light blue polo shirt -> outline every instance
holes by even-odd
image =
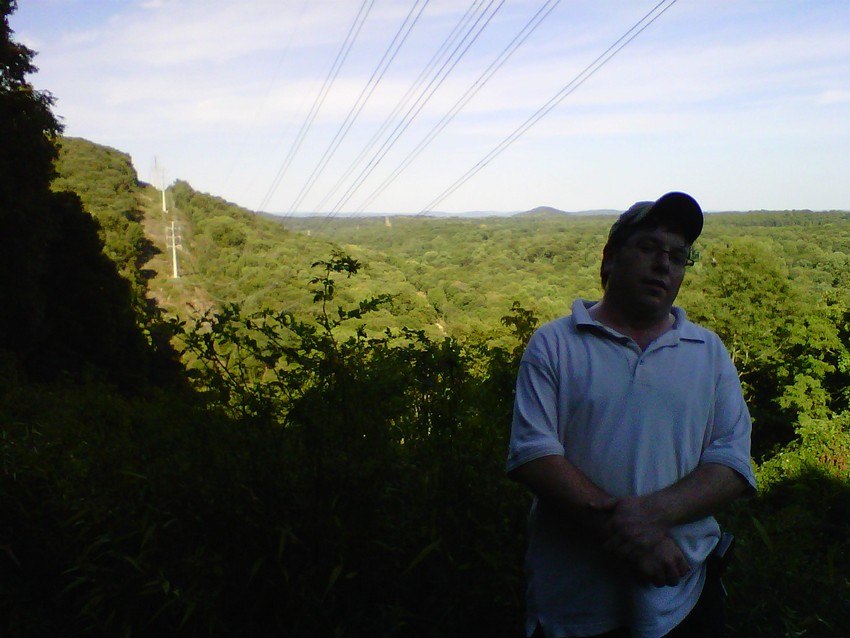
[[[642,351],[633,340],[593,320],[587,312],[594,302],[576,300],[571,315],[546,324],[532,336],[519,370],[507,470],[548,455],[563,455],[606,492],[614,496],[643,495],[670,486],[704,462],[730,466],[747,480],[754,492],[756,486],[750,456],[751,422],[734,365],[717,335],[688,321],[682,308],[673,308],[674,326]],[[590,541],[566,536],[547,521],[547,514],[535,499],[529,522],[529,547],[526,559],[528,581],[527,604],[529,633],[539,621],[551,635],[592,635],[626,625],[640,638],[658,638],[669,632],[690,612],[704,584],[704,562],[719,538],[719,527],[713,516],[671,529],[671,534],[694,569],[676,586],[659,588],[637,581],[631,570]]]

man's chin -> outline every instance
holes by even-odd
[[[635,314],[644,320],[651,320],[656,319],[660,321],[666,318],[671,310],[673,301],[666,294],[654,296],[649,295],[636,299],[633,307]]]

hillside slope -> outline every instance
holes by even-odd
[[[116,150],[81,139],[63,138],[53,190],[71,190],[80,196],[87,211],[99,221],[107,255],[115,261],[123,275],[133,284],[140,304],[157,307],[171,315],[192,316],[236,302],[250,312],[266,308],[283,309],[302,315],[314,313],[309,283],[317,272],[312,265],[342,250],[336,242],[293,231],[276,222],[218,198],[195,191],[189,184],[179,181],[166,191],[167,212],[163,212],[160,191],[138,180],[129,156]],[[346,245],[345,250],[364,265],[355,281],[339,282],[339,302],[356,305],[360,300],[382,294],[394,295],[391,305],[369,317],[369,326],[377,330],[402,327],[410,322],[437,336],[444,333],[437,314],[424,291],[416,288],[397,265],[390,264],[379,252]],[[173,223],[178,239],[176,278],[169,235]]]

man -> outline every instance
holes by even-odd
[[[688,321],[683,310],[673,306],[703,224],[702,210],[692,196],[673,192],[653,202],[639,202],[619,217],[611,228],[600,266],[604,293],[600,302],[574,301],[572,314],[541,327],[529,342],[519,371],[507,471],[535,493],[529,524],[527,608],[527,634],[551,637],[606,636],[652,638],[717,637],[723,630],[721,583],[706,576],[706,562],[722,535],[712,513],[756,488],[750,457],[750,421],[735,368],[717,335]]]

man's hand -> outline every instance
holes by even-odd
[[[631,562],[640,576],[658,587],[675,585],[691,569],[678,545],[667,535],[669,528],[648,500],[638,497],[612,498],[591,504],[591,509],[595,514],[604,549]]]
[[[669,527],[661,518],[659,512],[652,507],[647,499],[639,497],[627,497],[623,498],[611,498],[601,502],[591,503],[591,509],[602,515],[598,528],[602,536],[602,544],[606,550],[623,557],[628,557],[650,553],[666,538]]]
[[[657,587],[674,586],[689,572],[690,568],[679,547],[670,537],[665,537],[650,551],[632,555],[633,563],[640,576],[647,580]]]

